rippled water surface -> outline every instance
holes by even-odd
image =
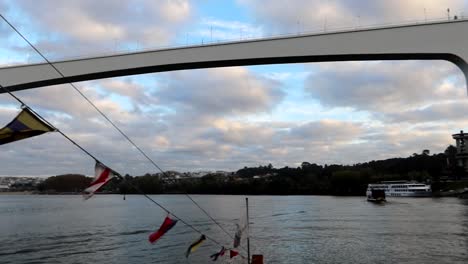
[[[249,196],[252,252],[264,255],[265,263],[468,263],[468,201],[454,198],[432,199],[419,199],[403,198],[391,200],[386,205],[378,205],[366,202],[362,197],[298,196]],[[124,201],[120,195],[99,195],[85,202],[78,196],[0,195],[0,264],[13,263],[213,263],[208,257],[220,248],[209,242],[205,243],[186,260],[184,255],[187,247],[200,236],[179,223],[153,246],[147,240],[149,233],[158,228],[166,214],[142,196],[128,196]],[[154,199],[171,209],[174,213],[215,239],[228,245],[232,244],[231,240],[184,196],[174,195],[154,195]],[[245,201],[241,196],[195,196],[194,197],[225,229],[234,233],[236,219],[240,217]],[[225,257],[217,263],[231,263]],[[242,263],[240,258],[232,263]]]

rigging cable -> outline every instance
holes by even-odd
[[[0,85],[0,89],[2,89],[10,95],[15,99],[21,104],[22,108],[26,108],[30,110],[39,118],[53,128],[55,132],[58,132],[73,144],[97,162],[98,162],[109,168],[109,167],[100,161],[93,155],[88,151],[73,140],[63,132],[57,128],[38,113],[31,108],[26,103],[16,96],[4,86]],[[175,218],[180,221],[185,225],[201,235],[205,234],[199,230],[179,217],[157,202],[131,183],[129,183],[130,186],[139,192],[153,203],[159,207],[167,213],[171,215]],[[204,236],[211,241],[220,246],[224,246],[223,245],[211,237],[207,235]],[[124,177],[119,173],[113,170],[111,171],[118,176],[122,180],[126,181]]]
[[[168,177],[167,173],[162,170],[156,163],[153,159],[152,159],[137,145],[109,118],[83,93],[72,83],[70,81],[69,83],[93,108],[115,128],[126,140],[130,143],[151,163],[165,176]],[[34,49],[36,53],[40,55],[63,79],[66,76],[49,60],[42,53],[12,24],[0,13],[0,17],[32,48]],[[221,226],[214,218],[209,215],[207,211],[202,208],[189,194],[185,193],[186,196],[206,215],[225,233],[232,239],[235,238]],[[74,144],[81,148],[75,142],[71,140],[64,134],[58,130],[58,132],[68,139]],[[81,149],[96,160],[90,153],[83,149]],[[8,93],[18,99],[9,90]]]

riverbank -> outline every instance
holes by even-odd
[[[34,192],[28,191],[22,191],[20,192],[0,192],[0,195],[28,195],[35,194]]]

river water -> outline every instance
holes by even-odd
[[[249,200],[250,208],[250,237],[252,253],[263,254],[266,263],[468,263],[468,201],[455,198],[396,198],[383,205],[368,203],[363,197],[299,196],[250,196]],[[148,235],[159,227],[166,214],[142,196],[132,195],[125,200],[119,195],[98,195],[85,202],[80,196],[14,195],[0,195],[0,263],[209,263],[213,263],[208,256],[219,250],[219,246],[207,241],[186,260],[185,253],[187,247],[200,236],[180,222],[154,245],[147,241]],[[156,195],[151,197],[161,203],[177,215],[216,240],[227,245],[232,245],[232,240],[215,225],[183,195]],[[193,199],[200,203],[225,229],[234,234],[235,224],[246,208],[244,196],[194,195]],[[225,257],[217,263],[244,263],[240,257],[230,259]]]

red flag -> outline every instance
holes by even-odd
[[[83,198],[86,200],[92,197],[94,194],[96,192],[101,188],[115,176],[115,175],[112,170],[101,163],[97,162],[96,161],[95,170],[95,177],[92,183],[83,192]]]
[[[238,255],[240,253],[236,252],[238,251],[230,250],[230,258],[232,258]]]
[[[177,224],[177,220],[170,219],[169,216],[166,216],[165,220],[157,231],[149,235],[149,242],[152,243],[154,243],[160,238],[168,231]]]
[[[220,251],[210,256],[210,258],[214,261],[216,261],[220,256],[224,256],[226,249],[223,247],[225,246],[223,246]]]

